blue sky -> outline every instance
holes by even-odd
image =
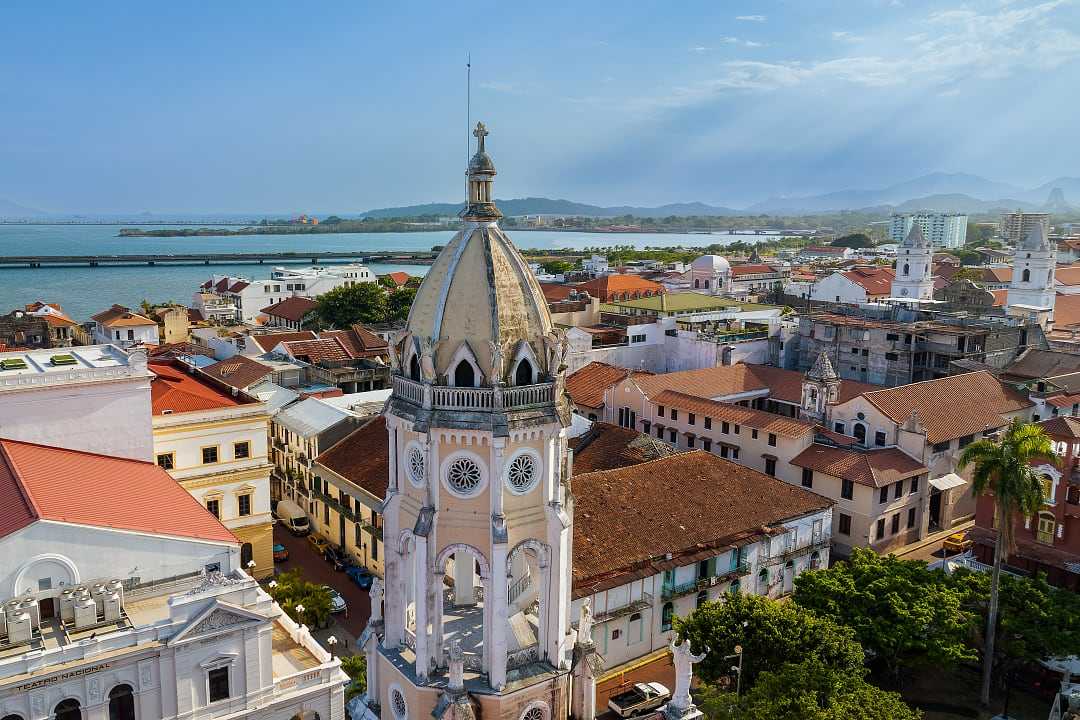
[[[1028,187],[1080,170],[1080,0],[762,0],[608,3],[376,3],[372,2],[46,3],[5,2],[0,50],[0,198],[52,211],[357,211],[374,207],[456,199],[462,195],[465,158],[464,58],[473,56],[473,116],[489,124],[499,197],[544,196],[607,204],[694,201],[739,206],[773,195],[878,187],[936,170],[968,172]]]

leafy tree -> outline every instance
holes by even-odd
[[[554,260],[542,263],[542,267],[546,273],[556,275],[568,272],[574,268],[574,264],[564,260]]]
[[[343,221],[341,218],[335,215],[330,215],[323,220],[322,223],[328,225],[334,225],[342,223]]]
[[[352,682],[346,687],[345,696],[346,702],[366,691],[366,657],[362,654],[341,657],[341,668],[349,677]]]
[[[925,562],[901,560],[894,556],[882,557],[871,550],[856,548],[849,560],[838,563],[828,569],[803,573],[796,581],[794,600],[796,604],[853,631],[869,656],[882,662],[892,678],[899,684],[903,671],[926,665],[947,667],[978,657],[968,644],[976,614],[964,606],[964,595],[955,588],[943,571],[928,569]]]
[[[998,440],[984,438],[970,444],[962,451],[958,465],[960,470],[973,465],[972,490],[975,495],[991,494],[993,498],[997,532],[988,606],[981,693],[981,702],[984,707],[989,704],[994,659],[1002,565],[1006,553],[1014,550],[1015,542],[1013,522],[1016,512],[1034,516],[1043,502],[1042,487],[1038,476],[1030,463],[1040,460],[1055,463],[1051,441],[1042,428],[1014,418]]]
[[[387,320],[390,322],[402,322],[406,320],[417,291],[416,287],[405,287],[389,293],[387,300]]]
[[[990,225],[975,223],[968,223],[966,232],[965,245],[976,246],[983,246],[990,242],[994,234],[994,227]]]
[[[376,283],[358,283],[353,285],[336,288],[325,293],[316,299],[316,314],[321,323],[330,327],[345,328],[354,323],[371,323],[382,322],[387,314],[387,295],[384,289]]]
[[[865,681],[865,670],[859,669],[843,671],[826,665],[814,658],[798,662],[788,662],[772,670],[763,671],[752,688],[739,697],[729,691],[723,691],[707,686],[701,694],[699,706],[709,720],[841,720],[919,720],[921,713],[905,704],[899,694],[883,690]]]
[[[858,249],[873,247],[875,244],[871,238],[866,234],[861,232],[857,232],[842,236],[832,241],[830,245],[834,246]]]
[[[681,639],[689,639],[695,652],[709,648],[709,654],[695,669],[704,682],[712,682],[729,673],[731,662],[724,657],[732,654],[735,644],[743,647],[743,688],[751,687],[759,673],[779,666],[793,658],[814,659],[841,672],[862,671],[864,654],[852,631],[788,603],[782,603],[752,594],[732,593],[722,601],[706,602],[685,618],[675,618],[674,628]]]
[[[381,286],[385,288],[392,289],[396,288],[397,286],[393,279],[388,275],[377,276],[377,283]]]
[[[974,282],[978,282],[982,277],[982,273],[977,268],[967,267],[962,267],[953,274],[951,280],[954,281],[965,279]]]
[[[289,617],[300,623],[316,626],[325,626],[329,620],[331,609],[331,596],[327,589],[301,578],[299,568],[279,575],[273,582],[273,586],[268,587],[268,592]],[[304,607],[302,615],[296,610],[298,605]]]

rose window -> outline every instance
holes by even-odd
[[[532,455],[524,453],[514,458],[507,467],[507,481],[513,491],[523,493],[529,490],[533,486],[536,476],[536,463]]]
[[[447,483],[452,490],[462,495],[471,495],[479,488],[482,478],[480,468],[471,459],[461,457],[452,461],[447,470]]]
[[[420,447],[414,445],[408,450],[407,465],[407,470],[411,483],[419,488],[423,486],[425,479],[425,459],[424,454]]]
[[[400,690],[394,689],[391,693],[391,702],[394,715],[400,720],[404,720],[407,716],[407,708],[405,698]]]
[[[544,713],[542,709],[538,707],[534,707],[526,712],[522,717],[522,720],[544,720]]]

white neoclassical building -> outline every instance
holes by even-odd
[[[160,468],[152,463],[0,439],[0,496],[6,499],[0,519],[0,715],[7,720],[198,720],[229,717],[274,720],[343,720],[343,674],[339,662],[316,643],[306,628],[293,622],[241,567],[240,545],[227,529]],[[123,501],[102,502],[106,492]]]
[[[385,412],[389,444],[389,480],[384,506],[385,617],[376,615],[361,641],[367,653],[369,678],[365,717],[399,720],[454,716],[535,720],[593,716],[595,649],[589,639],[577,644],[570,617],[572,512],[566,434],[571,412],[562,387],[565,343],[552,324],[542,291],[517,249],[496,224],[501,214],[492,201],[493,162],[485,150],[486,129],[477,124],[478,148],[468,167],[468,201],[462,230],[446,245],[419,288],[406,329],[392,343],[393,391]]]

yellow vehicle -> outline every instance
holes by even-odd
[[[320,536],[313,534],[307,536],[307,540],[315,551],[321,556],[324,554],[328,545],[327,541]]]
[[[947,553],[958,553],[966,551],[972,546],[972,540],[966,537],[966,532],[958,532],[950,535],[943,541],[943,550]]]

